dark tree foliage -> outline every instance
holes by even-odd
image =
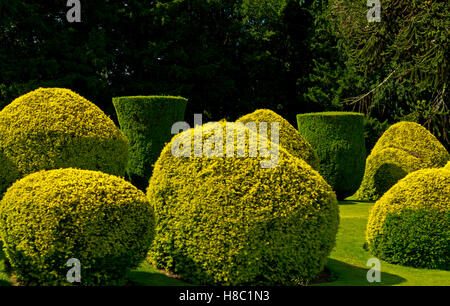
[[[343,101],[360,111],[364,112],[373,118],[391,123],[404,120],[417,122],[423,125],[438,137],[445,146],[449,147],[450,119],[448,96],[449,56],[450,2],[445,0],[387,0],[381,1],[381,22],[368,23],[367,18],[368,7],[365,0],[331,0],[330,4],[331,20],[341,47],[341,51],[347,58],[347,68],[352,67],[356,73],[364,78],[369,85],[368,89],[360,87],[360,93]]]
[[[448,1],[418,1],[383,0],[382,23],[368,24],[366,18],[366,1],[328,0],[173,0],[142,1],[138,0],[81,0],[81,23],[68,23],[66,1],[58,0],[38,1],[10,0],[0,2],[0,109],[18,96],[39,87],[64,87],[72,89],[95,103],[108,114],[116,117],[111,101],[113,96],[156,95],[171,95],[187,97],[190,101],[186,111],[186,120],[193,121],[192,113],[203,113],[206,120],[235,119],[258,108],[271,108],[294,124],[296,113],[336,110],[354,110],[366,113],[366,143],[368,151],[387,126],[399,120],[412,120],[424,125],[448,147],[449,112],[447,103],[448,63]]]
[[[252,0],[114,1],[97,0],[81,1],[81,23],[68,23],[65,13],[69,10],[64,1],[48,1],[30,4],[26,1],[12,0],[1,4],[0,36],[2,44],[0,51],[0,103],[2,107],[18,96],[38,87],[65,87],[70,88],[96,103],[110,115],[114,114],[111,101],[112,96],[160,94],[180,95],[190,98],[186,119],[190,120],[192,113],[202,113],[209,119],[234,118],[262,107],[275,109],[293,121],[296,113],[307,111],[309,107],[297,95],[297,80],[306,74],[312,63],[312,55],[309,49],[309,40],[313,19],[307,8],[311,3],[291,0]]]

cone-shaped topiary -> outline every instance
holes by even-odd
[[[222,122],[207,124],[176,135],[163,150],[155,166],[147,193],[150,201],[154,205],[157,224],[154,244],[148,257],[156,266],[173,272],[194,283],[235,285],[242,284],[290,284],[308,281],[315,278],[322,271],[335,242],[339,219],[336,196],[324,179],[303,160],[293,156],[281,147],[271,143],[271,150],[278,151],[278,159],[270,163],[273,167],[263,168],[267,159],[260,153],[253,155],[254,133],[239,126],[230,127],[229,123]],[[236,148],[236,152],[245,152],[240,157],[220,154],[228,152],[226,143]],[[227,133],[235,136],[235,142],[228,141]],[[185,157],[178,157],[177,148],[181,148]],[[268,142],[264,136],[259,135],[259,143]]]
[[[128,162],[127,171],[129,180],[136,186],[143,190],[147,187],[152,172],[153,166],[166,143],[169,142],[172,136],[171,129],[173,124],[179,121],[183,121],[187,102],[187,99],[181,97],[163,96],[133,96],[129,97],[119,97],[113,98],[113,103],[117,113],[119,123],[124,133],[130,141],[130,157]]]
[[[449,270],[450,266],[450,172],[445,169],[423,169],[409,174],[398,182],[377,201],[370,212],[366,234],[366,239],[370,252],[374,255],[391,263],[399,264],[421,268],[432,268]]]
[[[70,167],[102,171],[107,173],[121,176],[125,175],[125,169],[128,156],[128,142],[126,138],[114,124],[97,106],[75,93],[67,89],[51,88],[40,88],[16,99],[0,112],[0,142],[2,167],[0,167],[0,193],[4,192],[5,188],[17,179],[35,171]],[[6,162],[10,165],[5,168],[2,162]]]
[[[401,122],[391,126],[381,137],[376,144],[366,161],[366,167],[364,177],[360,187],[354,197],[361,200],[377,200],[399,180],[409,173],[417,170],[426,168],[443,167],[450,158],[449,154],[441,143],[429,132],[419,124],[411,122]]]
[[[279,144],[292,155],[306,161],[309,165],[315,169],[318,169],[319,162],[317,154],[313,148],[286,119],[269,109],[259,109],[238,119],[237,122],[247,123],[252,122],[256,123],[256,128],[258,131],[260,122],[266,122],[269,136],[270,138],[271,124],[273,122],[279,122]]]
[[[337,195],[338,199],[343,199],[353,194],[358,188],[363,178],[366,154],[363,123],[364,119],[364,115],[359,113],[345,112],[323,112],[321,113],[310,113],[297,115],[298,128],[300,133],[311,145],[317,153],[319,158],[319,164],[318,171],[331,186]]]
[[[67,261],[73,257],[81,262],[81,285],[116,284],[122,280],[129,268],[136,267],[144,260],[149,249],[154,235],[154,215],[153,210],[144,193],[121,178],[95,171],[67,168],[58,170],[42,171],[31,174],[17,181],[8,189],[0,203],[0,237],[3,243],[4,250],[13,270],[22,284],[49,285],[62,285],[69,284],[66,278],[67,272],[72,268],[66,266]]]

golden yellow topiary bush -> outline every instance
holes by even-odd
[[[26,285],[69,285],[66,276],[70,268],[65,265],[70,258],[77,258],[81,264],[81,285],[107,285],[120,283],[129,269],[136,267],[144,260],[153,240],[154,232],[154,212],[144,193],[121,178],[95,171],[68,168],[33,173],[15,182],[4,195],[0,203],[0,236],[6,256],[20,282]]]
[[[388,262],[421,268],[450,269],[450,171],[440,168],[420,170],[410,173],[396,184],[377,201],[371,210],[368,221],[366,235],[366,240],[370,253]]]
[[[107,173],[122,176],[124,175],[128,156],[128,142],[126,138],[110,119],[97,106],[70,90],[58,88],[40,88],[14,100],[0,112],[0,161],[3,165],[0,169],[0,195],[13,182],[23,176],[40,170],[45,170],[70,167],[93,170],[97,170]]]
[[[245,147],[245,157],[214,157],[203,154],[198,144],[220,151],[226,152],[227,137],[223,137],[225,143],[216,140],[226,133],[225,122],[207,124],[176,135],[164,149],[156,163],[147,193],[150,202],[154,205],[157,223],[154,243],[148,258],[158,267],[177,274],[189,281],[199,284],[241,285],[284,284],[306,283],[316,277],[321,272],[334,245],[339,221],[338,206],[335,193],[320,175],[303,160],[295,157],[279,146],[279,159],[269,168],[262,168],[261,161],[268,161],[260,153],[255,157],[249,157],[252,132],[238,127],[234,135],[247,135],[234,139],[234,148]],[[172,147],[184,149],[186,157],[175,157],[172,151]],[[259,141],[268,141],[260,136]],[[197,150],[198,157],[193,156]]]
[[[450,171],[450,161],[449,161],[444,168]]]
[[[411,122],[401,122],[391,126],[381,137],[376,144],[367,159],[364,177],[360,187],[353,197],[362,200],[377,200],[399,180],[404,177],[409,173],[420,169],[429,168],[437,168],[442,167],[450,160],[450,156],[445,148],[432,134],[419,124]]]
[[[309,165],[315,169],[318,169],[319,165],[319,159],[317,154],[313,148],[287,120],[271,110],[267,109],[259,109],[238,119],[237,122],[247,123],[250,122],[255,122],[258,130],[260,122],[267,122],[268,134],[270,138],[271,122],[279,122],[279,144],[292,155],[306,161]]]

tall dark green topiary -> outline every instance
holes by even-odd
[[[139,188],[144,189],[148,186],[148,182],[151,175],[154,163],[157,159],[166,142],[170,141],[171,137],[171,127],[175,122],[183,120],[187,102],[187,99],[181,97],[165,96],[130,96],[126,97],[119,97],[113,98],[113,103],[116,110],[120,126],[124,133],[128,137],[130,144],[130,156],[127,167],[128,177],[133,184]]]
[[[365,160],[366,155],[363,122],[364,117],[361,113],[341,112],[325,112],[321,113],[315,113],[301,114],[297,115],[298,128],[300,133],[311,145],[317,153],[319,157],[319,172],[333,188],[337,195],[338,199],[343,199],[353,194],[358,188],[362,180],[364,174]]]

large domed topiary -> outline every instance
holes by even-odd
[[[363,120],[364,122],[364,115],[360,113],[348,112],[320,112],[318,113],[309,113],[297,115],[298,128],[300,133],[311,145],[318,155],[319,159],[319,164],[318,171],[331,186],[336,193],[339,200],[342,200],[351,195],[358,189],[363,178],[366,155]]]
[[[376,144],[366,161],[366,167],[364,177],[360,187],[353,197],[362,200],[377,200],[399,180],[404,177],[409,173],[420,169],[429,168],[435,168],[443,167],[450,158],[449,154],[445,148],[432,134],[419,124],[411,122],[401,122],[391,126],[381,137]]]
[[[369,250],[372,254],[391,263],[399,264],[421,268],[429,268],[449,270],[450,266],[450,171],[442,169],[424,169],[410,173],[396,184],[377,201],[370,212],[366,234],[366,239]]]
[[[0,112],[0,146],[2,166],[0,170],[0,193],[4,192],[6,187],[19,178],[36,171],[70,167],[93,170],[97,170],[107,173],[122,176],[124,175],[128,156],[128,141],[112,121],[97,106],[70,90],[57,88],[40,88],[14,100]],[[3,167],[3,162],[8,163],[8,167]],[[7,168],[14,169],[11,173]]]
[[[237,126],[233,146],[245,148],[245,157],[235,157],[203,154],[198,148],[202,144],[220,152],[226,152],[226,137],[221,137],[231,130],[229,124],[222,122],[207,124],[176,135],[163,150],[155,166],[147,193],[150,201],[154,205],[157,224],[154,244],[148,258],[157,266],[177,274],[189,281],[199,284],[241,285],[246,284],[256,285],[305,283],[315,278],[321,272],[334,245],[339,221],[338,207],[335,194],[322,177],[303,160],[293,156],[281,147],[270,144],[273,150],[279,149],[278,160],[270,162],[274,167],[264,168],[262,162],[268,160],[260,154],[250,157],[254,133]],[[177,148],[182,148],[185,157],[178,157]],[[260,135],[260,141],[268,141]]]
[[[47,285],[62,285],[69,284],[66,278],[67,272],[71,269],[65,265],[72,258],[79,259],[81,266],[81,285],[101,285],[116,284],[122,280],[129,268],[136,267],[144,260],[149,249],[154,235],[154,215],[153,210],[144,193],[121,178],[95,171],[67,168],[58,170],[42,171],[31,174],[15,182],[4,195],[0,203],[0,235],[6,256],[19,280],[22,284]]]
[[[317,169],[319,165],[319,160],[317,154],[313,148],[286,119],[269,109],[259,109],[238,119],[237,122],[247,123],[252,122],[256,123],[256,129],[259,129],[259,122],[267,122],[268,136],[271,140],[271,122],[279,122],[279,144],[292,155],[306,161],[309,165],[315,169]]]

